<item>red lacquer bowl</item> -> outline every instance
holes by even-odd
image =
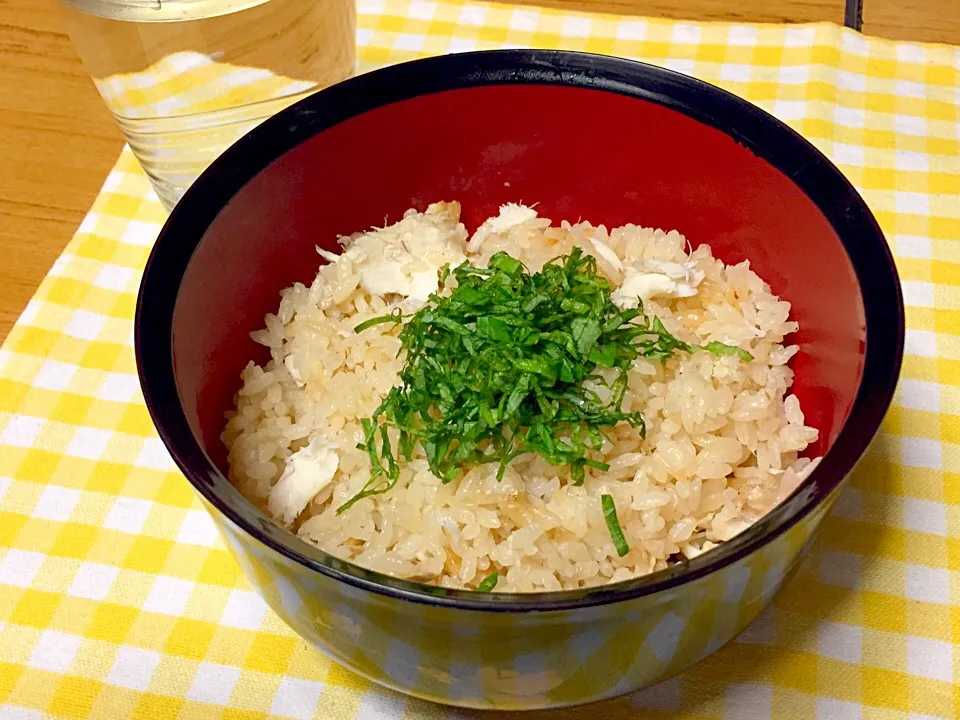
[[[164,443],[207,506],[248,577],[278,614],[306,639],[358,673],[404,692],[458,705],[518,709],[576,704],[621,694],[674,674],[729,640],[759,613],[779,587],[877,430],[892,397],[901,362],[904,326],[898,279],[886,242],[862,199],[836,168],[808,142],[760,109],[705,83],[661,69],[619,59],[550,51],[504,51],[433,58],[373,72],[324,90],[278,114],[233,146],[201,176],[173,212],[154,248],[141,286],[136,323],[137,360],[146,401]],[[508,595],[448,591],[384,577],[331,557],[276,526],[245,501],[226,479],[225,450],[218,439],[244,364],[265,355],[248,337],[278,305],[278,290],[316,275],[316,244],[334,250],[336,236],[399,218],[404,210],[441,199],[462,201],[469,230],[507,201],[537,202],[542,217],[618,225],[630,222],[678,230],[730,263],[746,260],[788,302],[799,325],[795,391],[821,439],[810,452],[825,459],[793,496],[757,524],[714,551],[651,576],[600,589],[535,595]]]

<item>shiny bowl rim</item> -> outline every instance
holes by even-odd
[[[494,50],[433,57],[402,63],[359,75],[320,91],[288,107],[247,134],[215,160],[178,202],[160,233],[145,267],[136,306],[135,343],[138,374],[148,410],[174,461],[201,496],[235,527],[299,566],[362,590],[414,603],[470,610],[501,612],[546,612],[598,606],[651,595],[686,584],[729,566],[765,546],[809,514],[841,484],[871,443],[891,402],[902,363],[904,336],[903,300],[893,256],[872,213],[851,183],[820,151],[791,128],[753,104],[706,82],[663,68],[616,57],[556,50]],[[444,589],[390,577],[335,558],[276,525],[239,494],[208,457],[190,429],[177,392],[172,356],[172,319],[180,283],[193,252],[217,214],[246,183],[282,155],[321,132],[366,111],[419,96],[463,88],[506,84],[558,85],[612,92],[666,106],[728,135],[789,178],[820,209],[840,239],[856,273],[864,305],[867,338],[861,382],[848,417],[822,461],[793,495],[735,538],[702,555],[662,571],[612,585],[569,591],[506,594]]]

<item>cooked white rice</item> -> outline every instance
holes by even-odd
[[[321,267],[312,287],[296,284],[282,292],[279,308],[252,337],[270,349],[271,359],[264,367],[249,363],[222,438],[229,449],[230,478],[247,498],[297,534],[333,555],[389,575],[452,588],[475,589],[483,578],[498,571],[497,592],[557,591],[622,581],[659,570],[683,557],[692,558],[739,533],[791,493],[816,464],[798,455],[819,435],[806,424],[796,396],[788,393],[794,374],[786,364],[799,348],[782,343],[798,326],[787,319],[790,309],[745,262],[727,267],[703,243],[691,253],[682,234],[629,225],[611,230],[586,223],[553,225],[524,206],[507,206],[469,239],[456,203],[439,203],[423,214],[410,210],[399,224],[340,240],[349,251]],[[432,475],[422,454],[403,466],[396,488],[361,501],[338,517],[335,510],[362,489],[370,477],[369,457],[355,446],[362,438],[359,419],[370,416],[397,379],[403,365],[396,325],[382,324],[356,335],[356,324],[399,307],[410,310],[425,295],[422,281],[441,264],[465,257],[480,266],[500,249],[521,260],[531,272],[576,246],[595,256],[602,273],[618,288],[632,264],[680,263],[699,280],[692,297],[654,296],[645,303],[646,312],[659,316],[668,330],[691,345],[717,341],[738,346],[755,356],[753,362],[706,352],[680,353],[663,364],[640,358],[633,364],[623,410],[641,410],[647,424],[646,440],[625,422],[613,429],[598,458],[611,465],[607,472],[588,469],[584,485],[571,485],[567,468],[555,468],[533,454],[517,458],[498,483],[495,465],[477,466],[446,486]],[[600,495],[612,495],[630,551],[621,558],[617,554],[601,509]],[[371,292],[392,272],[395,292]]]

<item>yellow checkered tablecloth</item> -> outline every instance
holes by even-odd
[[[360,0],[358,38],[361,69],[429,54],[510,46],[562,47],[638,58],[712,81],[759,104],[795,127],[833,158],[866,196],[895,252],[908,308],[907,352],[899,394],[876,443],[853,476],[808,558],[768,612],[733,643],[681,676],[622,700],[548,717],[784,719],[960,718],[960,132],[960,50],[875,40],[827,24],[785,27],[688,23],[424,0]],[[75,237],[51,270],[0,351],[0,718],[246,718],[415,719],[481,716],[411,700],[372,685],[312,651],[273,615],[251,590],[155,434],[138,388],[131,338],[138,277],[165,215],[130,152],[125,150]]]

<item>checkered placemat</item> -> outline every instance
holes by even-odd
[[[861,190],[882,224],[896,255],[908,308],[907,353],[899,395],[872,450],[855,472],[810,555],[769,611],[733,643],[678,678],[608,705],[551,714],[549,718],[711,718],[740,719],[957,718],[960,714],[960,294],[960,55],[956,49],[868,39],[831,25],[788,27],[682,23],[455,2],[360,0],[359,58],[363,69],[433,53],[511,46],[562,47],[635,57],[706,79],[750,99],[790,123],[834,159]],[[132,343],[132,319],[140,272],[165,215],[131,154],[125,150],[75,237],[51,270],[0,351],[0,718],[309,718],[352,719],[480,717],[405,698],[372,685],[313,652],[274,616],[251,590],[155,434],[138,389]]]

